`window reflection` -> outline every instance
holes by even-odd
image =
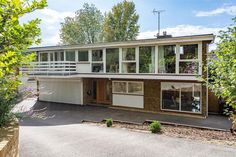
[[[92,61],[103,61],[103,50],[92,50]]]
[[[78,51],[78,61],[88,61],[88,51]]]
[[[155,47],[147,46],[143,47],[139,47],[139,73],[154,73],[155,67],[154,68],[155,64]]]
[[[196,44],[192,45],[181,45],[180,48],[180,59],[197,59],[198,57],[198,45]]]
[[[92,63],[92,72],[101,72],[99,73],[103,72],[103,63]]]
[[[176,50],[175,45],[165,45],[163,46],[159,46],[158,49],[158,72],[161,73],[175,73],[176,56],[176,52],[175,52]]]
[[[125,61],[135,61],[135,48],[123,48],[122,51],[122,57],[123,55],[122,60]]]
[[[183,61],[181,62],[180,60],[179,65],[179,71],[180,73],[193,74],[198,74],[198,70],[199,64],[200,63],[192,61],[186,62],[187,61],[183,62]]]
[[[119,73],[119,49],[117,48],[113,48],[115,49],[106,49],[106,72],[111,73]]]
[[[75,51],[66,51],[66,61],[75,61]]]
[[[200,112],[201,110],[201,84],[193,83],[167,83],[167,82],[161,84],[162,96],[162,108],[165,109],[180,111],[193,112]]]
[[[143,84],[139,82],[129,82],[128,85],[128,93],[133,94],[143,94]]]

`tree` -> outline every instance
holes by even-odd
[[[103,30],[104,38],[105,41],[120,41],[133,40],[137,37],[139,30],[139,25],[137,24],[139,17],[139,16],[136,12],[135,6],[134,2],[129,2],[125,0],[123,2],[116,4],[118,5],[113,6],[112,11],[109,12],[106,16],[104,22]]]
[[[219,36],[220,40],[215,51],[211,52],[214,57],[214,59],[210,60],[209,64],[208,65],[210,77],[210,79],[205,81],[208,83],[208,87],[218,96],[224,99],[228,105],[232,107],[235,112],[236,110],[236,16],[233,20],[234,24],[229,27],[226,31],[220,31],[220,35]]]
[[[64,22],[62,23],[61,24],[60,37],[63,44],[74,44],[89,43],[93,43],[101,41],[102,28],[103,16],[101,12],[96,8],[94,4],[89,5],[88,3],[83,4],[83,8],[79,10],[75,13],[75,17],[66,17]]]
[[[29,46],[33,44],[38,44],[40,41],[40,32],[39,25],[40,21],[39,19],[35,19],[20,25],[19,18],[28,13],[30,13],[38,9],[42,9],[47,5],[45,0],[39,0],[41,1],[34,0],[30,1],[26,0],[0,0],[0,127],[7,124],[11,120],[12,116],[11,110],[14,105],[15,100],[17,96],[17,88],[20,83],[19,79],[19,75],[15,70],[20,67],[24,64],[26,64],[34,58],[34,54],[29,54],[25,53]]]

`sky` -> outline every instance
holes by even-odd
[[[232,22],[232,18],[236,16],[236,0],[133,0],[136,6],[136,10],[139,15],[139,22],[140,28],[139,32],[138,39],[154,38],[154,36],[157,32],[157,16],[152,13],[153,9],[160,10],[165,10],[161,15],[161,31],[167,31],[167,34],[171,34],[173,36],[179,36],[199,34],[207,34],[212,33],[217,35],[219,30],[223,30],[227,28]],[[57,45],[60,41],[60,25],[64,18],[68,16],[73,17],[75,12],[76,11],[82,8],[84,3],[92,3],[103,13],[110,11],[113,6],[123,0],[47,0],[49,6],[41,10],[38,10],[23,17],[19,20],[23,23],[29,20],[39,17],[42,21],[40,25],[41,31],[42,40],[41,44],[36,46],[42,46]],[[211,48],[214,49],[215,45]]]

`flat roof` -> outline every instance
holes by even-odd
[[[201,34],[199,35],[180,36],[172,37],[165,37],[161,36],[158,38],[143,39],[133,40],[124,41],[110,42],[100,42],[92,44],[86,44],[66,45],[62,45],[48,46],[36,47],[32,47],[27,50],[32,51],[43,51],[62,50],[81,49],[90,49],[114,47],[137,46],[147,45],[158,44],[174,43],[189,42],[196,42],[205,41],[214,42],[215,35],[213,34]]]

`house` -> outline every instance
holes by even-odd
[[[158,113],[200,117],[207,117],[209,108],[208,104],[209,100],[208,95],[208,90],[201,80],[201,76],[207,76],[207,71],[204,70],[203,66],[207,61],[207,54],[209,45],[214,41],[214,34],[205,34],[203,35],[195,35],[175,37],[169,36],[152,39],[147,39],[131,41],[102,43],[78,45],[55,46],[39,47],[30,48],[29,51],[37,53],[37,58],[36,62],[32,62],[30,68],[22,68],[22,72],[27,72],[31,77],[35,77],[38,83],[39,97],[39,101],[44,101],[66,103],[81,105],[93,104],[100,105],[106,105],[110,107]]]

